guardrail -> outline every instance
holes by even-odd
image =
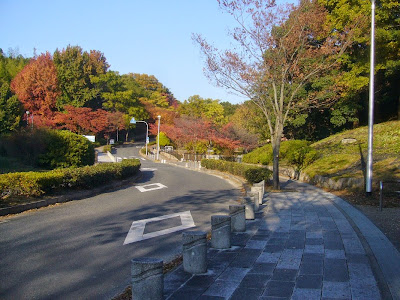
[[[380,202],[379,207],[380,211],[382,211],[383,203],[383,195],[384,183],[387,184],[399,184],[400,186],[400,180],[396,180],[398,181],[380,181]],[[394,192],[397,193],[400,195],[400,190],[396,191]]]

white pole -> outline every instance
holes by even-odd
[[[146,133],[146,142],[145,140],[146,146],[146,158],[148,154],[148,141],[147,143],[148,137],[148,123],[144,121],[144,122],[146,125],[147,130]]]
[[[156,160],[159,160],[160,142],[159,143],[160,132],[160,121],[161,117],[162,116],[158,115],[158,128],[157,143],[157,155]]]
[[[374,113],[374,72],[375,56],[374,58],[375,52],[375,0],[372,0],[371,7],[371,39],[370,62],[370,75],[369,98],[369,110],[368,133],[368,152],[367,159],[366,182],[366,192],[369,196],[372,192],[372,184],[373,150],[373,127],[374,119],[373,121]]]

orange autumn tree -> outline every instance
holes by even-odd
[[[364,20],[353,19],[339,28],[335,28],[333,24],[328,26],[328,13],[324,7],[319,4],[317,0],[301,0],[298,6],[291,5],[277,6],[274,0],[219,0],[220,7],[235,19],[238,26],[230,33],[233,40],[236,44],[230,49],[222,51],[210,44],[200,34],[194,34],[193,38],[198,44],[205,59],[205,73],[208,78],[217,85],[244,96],[252,101],[263,114],[270,134],[273,151],[273,180],[275,189],[279,189],[279,154],[281,139],[290,113],[299,112],[311,107],[321,107],[329,105],[338,99],[322,99],[305,96],[305,88],[318,76],[326,74],[339,66],[340,59],[346,50],[352,43],[355,30]]]
[[[58,86],[57,73],[51,56],[48,51],[46,53],[32,59],[12,81],[11,86],[12,91],[17,95],[19,100],[23,105],[24,109],[34,115],[35,126],[41,127],[46,126],[51,127],[54,123],[54,112],[56,109],[56,100],[61,94]]]

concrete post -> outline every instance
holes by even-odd
[[[226,215],[212,215],[211,218],[211,247],[218,249],[226,249],[231,247],[231,217]]]
[[[248,197],[244,197],[244,199],[243,201],[245,205],[245,219],[248,220],[254,220],[255,216],[254,201],[252,198]]]
[[[156,299],[159,300],[163,299],[164,282],[163,271],[163,261],[159,259],[151,258],[137,258],[132,260],[131,270],[132,282],[132,299],[145,299],[152,300]]]
[[[200,231],[188,231],[183,233],[182,237],[183,241],[183,263],[184,271],[193,274],[199,274],[207,272],[207,241],[206,237],[207,233]]]
[[[229,214],[231,217],[231,231],[234,232],[243,232],[246,230],[245,215],[245,205],[230,205],[229,208]]]
[[[257,192],[252,192],[248,193],[248,196],[251,200],[254,205],[254,210],[256,213],[259,209],[259,193]]]
[[[257,193],[258,195],[259,206],[260,205],[262,205],[263,197],[262,188],[257,186],[253,186],[252,188],[251,186],[251,193]]]
[[[253,186],[260,187],[262,188],[262,193],[264,196],[265,190],[265,180],[261,180],[263,181],[253,184]]]

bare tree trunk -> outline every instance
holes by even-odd
[[[280,137],[273,140],[272,139],[273,158],[273,188],[277,190],[281,189],[280,188],[279,177],[279,161],[280,141]]]

